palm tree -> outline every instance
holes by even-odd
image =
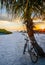
[[[37,16],[38,15],[39,16],[45,13],[45,9],[43,4],[44,0],[11,0],[11,8],[13,13],[16,14],[17,13],[18,14],[22,13],[22,14],[24,21],[25,24],[27,29],[27,33],[29,37],[32,42],[31,43],[35,49],[36,48],[38,50],[38,54],[41,56],[45,56],[45,54],[43,50],[38,44],[34,36],[34,32],[33,28],[34,26],[33,21],[33,17]],[[10,9],[9,7],[10,3],[8,3],[8,6],[6,6]],[[9,0],[6,0],[6,3],[8,1],[9,2]]]

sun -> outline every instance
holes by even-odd
[[[43,22],[42,24],[40,23],[38,24],[36,24],[34,30],[45,30],[45,24]]]
[[[43,25],[41,25],[40,27],[43,31],[45,28],[45,26]]]

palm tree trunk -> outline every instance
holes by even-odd
[[[34,36],[34,32],[33,29],[34,25],[33,24],[33,20],[31,18],[31,14],[28,4],[29,0],[25,0],[27,1],[26,5],[25,16],[27,17],[24,18],[25,22],[23,23],[26,23],[27,33],[31,41],[31,43],[33,46],[33,47],[37,49],[39,57],[40,56],[45,56],[45,54],[43,50],[38,44]],[[29,14],[30,11],[30,16]]]
[[[33,25],[33,24],[31,17],[29,21],[29,19],[24,22],[27,22],[26,26],[27,28],[27,33],[31,41],[31,43],[33,46],[33,47],[37,49],[39,57],[40,56],[45,56],[45,54],[43,50],[38,44],[34,36]]]

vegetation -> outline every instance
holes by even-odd
[[[0,29],[0,33],[5,34],[10,34],[13,33],[4,29]]]
[[[0,0],[2,1],[1,4],[3,4],[3,1],[5,1],[6,8],[8,12],[12,11],[12,14],[16,16],[15,14],[17,14],[19,17],[19,15],[22,16],[23,20],[24,18],[24,24],[25,24],[27,29],[27,33],[29,37],[32,42],[31,43],[35,49],[36,48],[38,50],[38,54],[41,56],[45,56],[45,54],[43,50],[38,44],[34,36],[33,26],[34,28],[33,19],[35,17],[39,17],[43,15],[44,17],[45,11],[45,4],[44,6],[45,1],[44,0]]]

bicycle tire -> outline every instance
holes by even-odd
[[[34,52],[30,51],[30,57],[33,63],[37,63],[38,59],[38,54],[37,56]]]

